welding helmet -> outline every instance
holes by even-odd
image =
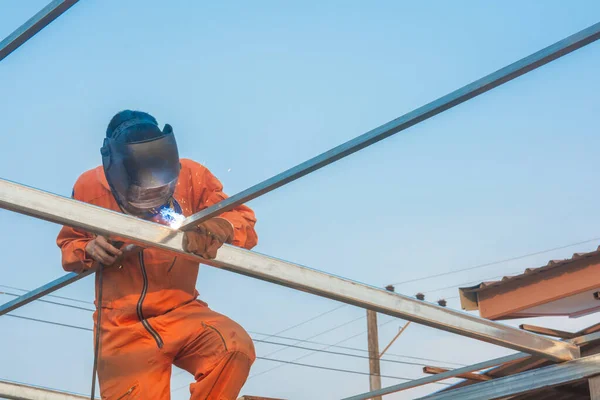
[[[115,198],[123,210],[134,215],[142,215],[153,209],[159,208],[169,202],[173,195],[181,168],[176,140],[171,126],[166,124],[162,132],[153,117],[146,113],[126,110],[113,117],[101,150],[104,171],[107,180]]]

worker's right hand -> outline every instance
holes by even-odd
[[[86,245],[85,250],[88,255],[97,262],[101,263],[106,266],[111,265],[123,254],[122,251],[113,246],[104,236],[98,236],[92,240]]]

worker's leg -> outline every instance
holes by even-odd
[[[255,350],[251,339],[242,327],[230,319],[211,310],[202,303],[195,301],[167,314],[171,327],[184,334],[181,348],[175,356],[174,364],[194,375],[195,382],[190,385],[191,400],[232,400],[236,399],[249,374],[250,368],[255,359]]]
[[[129,400],[170,399],[170,387],[171,361],[158,346],[154,338],[148,333],[140,322],[133,319],[124,320],[118,317],[118,311],[103,312],[102,319],[101,354],[99,358],[98,373],[101,396],[102,400]]]

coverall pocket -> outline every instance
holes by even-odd
[[[124,393],[123,393],[114,399],[116,400],[127,400],[138,399],[139,397],[139,385],[137,382],[133,385]]]

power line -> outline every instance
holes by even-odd
[[[92,332],[94,329],[73,325],[51,321],[11,314],[5,314],[9,317],[58,326],[75,329]],[[324,349],[319,349],[297,346],[291,346],[299,349],[325,353],[335,355],[346,356],[364,359],[370,359],[370,357],[338,352],[328,351]],[[266,357],[256,357],[258,359],[302,366],[334,370],[352,373],[352,371],[340,370],[334,368],[324,367],[308,364],[301,364],[294,361],[288,361],[268,358]],[[407,365],[424,366],[427,364],[419,363],[405,362],[396,360],[382,359],[380,360],[382,361]],[[289,346],[291,345],[280,343],[267,341],[259,339],[253,339],[257,342],[276,345]],[[388,378],[401,379],[407,379],[409,378],[390,377]],[[361,374],[366,374],[355,370],[354,373]],[[359,335],[353,336],[344,340],[348,340]],[[389,322],[379,325],[382,326],[393,321],[387,321]],[[184,371],[180,371],[176,376]],[[313,353],[303,356],[305,357]],[[365,334],[363,332],[359,334]]]
[[[333,371],[371,376],[371,374],[363,372],[341,369],[310,364],[298,363],[297,360],[304,358],[316,352],[322,352],[330,354],[346,356],[369,359],[369,357],[354,355],[345,353],[328,351],[325,349],[315,349],[297,346],[292,346],[300,349],[313,351],[312,352],[292,361],[288,361],[263,357],[257,357],[257,359],[281,363],[281,365],[294,365]],[[84,327],[40,319],[10,314],[5,315],[9,317],[58,326],[92,332],[93,329]],[[386,359],[385,361],[409,365],[422,366],[426,364],[412,363]],[[409,378],[381,375],[381,377],[403,380],[411,380],[414,378]],[[290,345],[257,339],[256,341],[270,344],[288,346]],[[361,333],[345,339],[337,343],[349,340],[357,336],[364,334],[366,332],[361,332]],[[270,369],[254,376],[257,376],[269,372],[275,368]],[[378,326],[383,326],[395,320],[391,320]],[[173,392],[188,386],[186,385],[174,390]]]
[[[344,356],[357,358],[370,360],[371,359],[376,359],[381,361],[406,365],[421,366],[426,366],[429,364],[396,360],[384,359],[376,357],[372,357],[353,354],[341,352],[331,351],[322,349],[318,349],[281,343],[268,341],[259,339],[253,339],[254,342],[276,345],[290,347],[298,349],[319,352],[328,354]]]
[[[336,330],[340,328],[348,325],[362,319],[366,318],[365,316],[361,316],[361,317],[354,319],[333,327],[321,332],[307,338],[305,339],[312,339],[316,337],[321,336],[332,331]],[[270,353],[264,356],[266,357],[270,356],[279,352],[285,350],[285,348],[283,348]],[[301,342],[299,341],[295,343],[293,344],[295,345]]]
[[[279,339],[287,340],[291,340],[298,341],[303,343],[307,343],[349,350],[361,352],[365,353],[369,353],[368,350],[352,347],[342,346],[307,340],[301,340],[297,338],[288,337],[282,336],[273,336]],[[391,356],[411,359],[431,362],[440,363],[459,366],[466,366],[466,364],[463,364],[426,358],[417,357],[405,355],[395,354],[386,352],[386,355]],[[259,335],[266,336],[270,336],[263,333],[252,331],[248,331],[249,333]]]
[[[82,303],[86,304],[90,304],[94,305],[94,303],[89,301],[82,300],[74,298],[55,295],[48,294],[47,297],[51,297],[66,300]],[[12,290],[16,290],[25,292],[29,292],[31,290],[28,290],[11,286],[4,285],[0,285],[0,287],[1,287]]]
[[[93,329],[74,325],[60,323],[52,321],[45,320],[28,317],[18,315],[8,314],[3,315],[5,316],[36,322],[65,327],[70,328],[87,331],[93,331]]]
[[[324,350],[298,346],[295,344],[290,344],[266,341],[268,340],[264,340],[273,337],[286,340],[293,340],[299,343],[308,343],[326,346],[326,349],[332,347],[369,353],[367,350],[350,347],[311,341],[306,339],[301,339],[276,335],[276,334],[269,335],[264,333],[248,331],[251,333],[267,337],[260,339],[252,339],[256,342],[277,345],[285,347],[289,347],[318,352],[328,353],[353,357],[370,358],[363,356],[358,356],[353,354],[338,352],[331,352]],[[74,325],[61,323],[40,319],[10,314],[5,314],[9,317],[31,321],[87,331],[94,331],[92,329]],[[453,365],[464,366],[464,364],[455,363],[446,361],[424,358],[388,353],[389,356],[401,357],[410,359],[440,363]],[[351,323],[363,318],[363,317],[349,321],[313,336],[315,337]],[[385,359],[380,359],[382,361],[412,365],[426,365],[421,363],[414,363]],[[71,307],[91,311],[95,310],[76,307],[61,303],[49,302],[50,304],[54,304],[62,306]],[[176,376],[182,372],[173,375]],[[1,293],[7,294],[5,291]],[[350,340],[350,338],[344,340]]]
[[[587,240],[569,244],[567,245],[552,248],[527,254],[496,261],[465,268],[450,271],[442,273],[434,274],[422,277],[395,283],[392,285],[398,285],[415,282],[438,277],[485,267],[499,264],[518,260],[526,258],[537,255],[548,253],[550,252],[567,248],[596,241],[600,241],[600,238],[593,238]]]
[[[96,311],[93,309],[76,306],[63,303],[55,302],[46,300],[38,299],[37,301],[43,302],[44,303],[56,305],[69,308],[76,309],[93,312]],[[0,294],[2,294],[15,297],[19,297],[20,295],[14,293],[6,292],[0,292]]]
[[[299,323],[282,330],[275,333],[264,339],[270,339],[268,338],[274,337],[282,333],[284,333],[307,323],[315,320],[324,316],[340,309],[347,306],[348,305],[344,304],[341,305],[327,311],[321,313],[317,315]]]
[[[361,375],[370,376],[374,375],[369,373],[365,372],[343,369],[310,364],[300,363],[293,361],[288,361],[263,357],[256,357],[256,359],[267,361],[276,362],[281,363],[281,365],[293,365],[324,370],[347,373]],[[409,381],[413,380],[418,378],[412,378],[400,377],[385,375],[378,375],[384,378],[388,378],[393,379]],[[171,393],[176,392],[189,386],[189,383],[173,390]],[[432,382],[439,385],[449,386],[452,384],[440,382]]]
[[[427,294],[454,288],[458,288],[462,286],[472,284],[479,283],[503,277],[507,275],[523,272],[520,270],[518,271],[508,272],[504,274],[495,276],[493,277],[482,278],[474,281],[470,281],[457,284],[451,286],[447,286],[431,290],[425,291],[423,293]]]
[[[249,379],[265,374],[281,367],[286,364],[282,364],[262,372],[253,375],[248,378]],[[342,343],[367,333],[367,330],[364,331],[335,343],[335,345]],[[290,362],[296,362],[300,360],[310,356],[316,353],[318,351],[313,351],[302,356],[294,359]],[[397,320],[394,318],[386,322],[379,324],[378,327],[381,327]],[[325,350],[331,347],[333,345],[329,345],[321,350]]]
[[[371,376],[372,374],[363,372],[341,369],[310,364],[299,363],[295,360],[291,361],[282,360],[263,357],[256,357],[257,359],[281,363],[281,365],[293,365],[332,371]],[[6,314],[6,316],[42,323],[88,331],[93,331],[93,329],[72,325],[50,321],[27,317],[10,314]],[[380,375],[381,377],[408,381],[416,378],[410,378],[382,375]],[[327,352],[333,354],[352,356],[363,358],[369,358],[359,356],[351,355],[343,353]],[[326,349],[316,349],[302,348],[308,350],[312,350],[315,352],[323,351]],[[188,386],[187,384],[172,391],[172,393]],[[408,363],[404,363],[402,364],[417,365],[422,365],[424,364]],[[391,320],[387,322],[379,325],[382,326],[394,320]],[[297,360],[312,354],[310,353],[297,359]],[[356,335],[350,338],[344,339],[344,341],[356,337]],[[265,373],[274,369],[272,369],[262,372]],[[393,363],[398,361],[389,360]],[[444,383],[440,383],[438,384],[449,385]],[[270,342],[273,344],[280,344],[278,343]],[[360,335],[365,333],[361,332]]]

